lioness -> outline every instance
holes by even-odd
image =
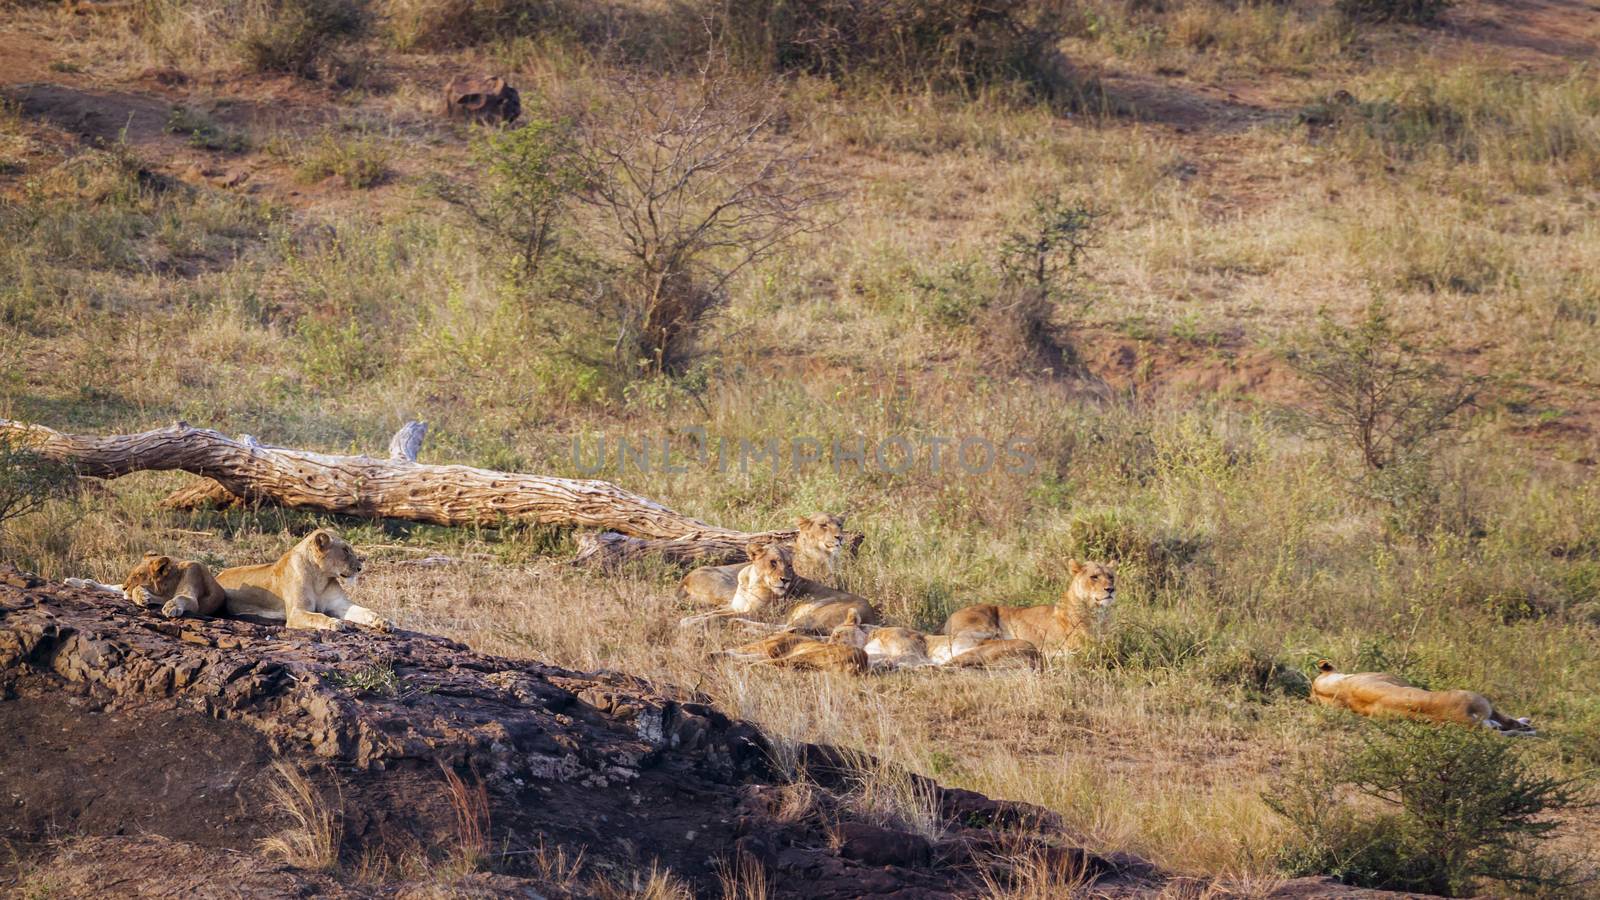
[[[868,661],[865,653],[858,647],[836,640],[820,640],[793,632],[780,632],[747,645],[724,652],[725,656],[788,668],[856,675],[863,674],[868,670]]]
[[[329,529],[318,529],[302,540],[274,563],[227,568],[217,574],[217,580],[228,593],[228,613],[253,615],[268,619],[284,621],[288,627],[340,630],[349,622],[387,630],[389,624],[374,612],[351,602],[339,580],[346,579],[352,584],[362,570],[363,560],[350,545]]]
[[[757,541],[746,547],[750,562],[740,567],[736,579],[734,592],[726,598],[726,607],[714,611],[686,617],[680,620],[680,625],[686,626],[716,619],[757,615],[775,608],[785,600],[795,579],[790,549],[778,543]]]
[[[1416,687],[1398,676],[1372,672],[1349,674],[1338,673],[1331,661],[1324,659],[1318,662],[1319,675],[1312,681],[1311,700],[1322,705],[1348,709],[1362,716],[1392,715],[1435,721],[1490,727],[1507,733],[1536,734],[1528,718],[1512,718],[1499,713],[1483,695],[1465,690],[1434,691]]]
[[[1003,669],[1016,668],[1039,669],[1042,661],[1040,652],[1036,646],[1025,640],[986,640],[954,656],[942,665],[951,668],[972,668]]]
[[[131,570],[121,586],[124,594],[137,603],[147,603],[146,595],[164,601],[161,612],[170,619],[188,615],[214,616],[224,610],[227,598],[223,588],[205,565],[195,561],[177,560],[165,555],[147,554],[145,558]]]
[[[1115,597],[1115,564],[1068,560],[1068,569],[1072,576],[1071,584],[1055,606],[1018,607],[986,605],[968,606],[953,613],[946,622],[943,631],[951,637],[970,637],[982,639],[1018,639],[1028,641],[1043,650],[1061,647],[1074,650],[1079,649],[1095,636],[1107,617]]]
[[[821,512],[797,519],[798,534],[791,555],[791,563],[796,572],[831,583],[837,576],[837,560],[843,544],[842,518]],[[680,583],[678,595],[680,599],[707,606],[729,606],[738,588],[738,575],[750,562],[727,565],[699,567],[687,573]]]
[[[868,600],[852,593],[827,587],[815,581],[797,577],[789,588],[787,597],[795,603],[786,620],[786,627],[797,630],[818,633],[828,633],[846,623],[848,617],[853,614],[862,626],[881,623],[881,616]]]

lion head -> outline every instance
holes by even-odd
[[[1080,562],[1071,558],[1067,563],[1072,580],[1067,597],[1084,611],[1103,615],[1109,611],[1115,600],[1115,563]]]
[[[123,590],[130,597],[134,596],[135,588],[142,588],[151,595],[163,598],[171,598],[177,590],[182,573],[179,562],[166,555],[149,554],[128,574],[123,583]]]
[[[768,597],[779,598],[786,595],[795,577],[791,552],[786,546],[771,542],[753,542],[745,548],[749,558],[749,565],[741,572],[740,585],[757,590]]]
[[[319,571],[332,578],[337,578],[352,582],[358,577],[365,561],[351,545],[330,529],[318,529],[305,540],[304,544]]]
[[[843,517],[822,513],[816,513],[811,515],[799,517],[796,522],[798,532],[796,547],[801,554],[820,559],[832,559],[837,557],[844,545]]]
[[[843,623],[832,629],[829,640],[834,643],[839,643],[854,647],[865,647],[870,637],[870,630],[861,622],[859,613],[853,609],[847,612]]]

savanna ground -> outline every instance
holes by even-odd
[[[630,365],[585,351],[610,344],[573,305],[550,302],[440,194],[437,175],[472,184],[475,129],[438,116],[438,88],[456,72],[505,74],[532,109],[601,120],[615,109],[592,101],[622,74],[663,93],[691,82],[704,25],[687,6],[628,0],[577,14],[547,3],[439,38],[421,3],[376,3],[374,22],[303,72],[282,75],[240,49],[217,5],[153,1],[110,10],[13,3],[0,30],[0,414],[69,431],[123,433],[179,419],[288,446],[375,453],[405,418],[432,424],[422,460],[574,476],[573,439],[668,436],[686,453],[692,425],[729,440],[1028,437],[1040,465],[1028,474],[834,469],[619,471],[614,459],[597,475],[710,522],[759,531],[816,510],[842,512],[868,539],[845,577],[896,623],[931,629],[967,602],[1049,603],[1064,587],[1069,556],[1121,563],[1115,625],[1100,647],[1033,675],[908,673],[848,681],[706,663],[707,637],[677,628],[676,570],[645,565],[613,578],[565,569],[573,535],[545,528],[444,529],[341,519],[332,523],[373,559],[357,599],[407,628],[446,634],[486,651],[624,671],[698,688],[776,736],[857,747],[946,783],[1051,807],[1097,849],[1134,851],[1174,870],[1261,885],[1278,874],[1288,829],[1265,802],[1294,766],[1366,727],[1304,702],[1314,660],[1397,672],[1432,687],[1470,687],[1542,728],[1525,750],[1540,771],[1576,776],[1600,764],[1600,398],[1600,77],[1584,64],[1600,47],[1600,8],[1569,0],[1463,1],[1430,26],[1354,23],[1318,0],[1255,4],[1086,0],[1065,6],[1058,47],[1071,67],[1066,100],[1003,84],[942,85],[877,70],[788,74],[775,86],[779,123],[832,195],[811,228],[736,274],[681,365]],[[1288,359],[1316,341],[1319,317],[1352,324],[1377,302],[1447,369],[1482,379],[1475,402],[1427,460],[1427,489],[1378,499],[1354,486],[1349,448],[1298,429],[1286,411],[1314,400]],[[128,476],[8,525],[4,555],[43,575],[116,578],[149,549],[230,565],[272,558],[319,519],[272,509],[178,513],[157,504],[189,476]],[[996,273],[1005,241],[1050,196],[1091,212],[1090,245],[1057,286],[1043,344],[1012,327]],[[1553,847],[1576,853],[1600,840],[1590,811],[1567,813]],[[604,229],[578,218],[563,241],[580,249]]]

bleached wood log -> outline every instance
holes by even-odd
[[[794,540],[794,531],[747,533],[720,528],[682,514],[607,482],[495,471],[460,465],[432,465],[356,456],[329,455],[246,442],[183,423],[135,434],[100,437],[65,434],[43,426],[0,419],[0,435],[9,436],[48,458],[73,464],[81,475],[112,478],[138,471],[182,470],[211,479],[236,497],[360,517],[383,517],[452,526],[518,521],[605,529],[634,537],[692,542],[725,559],[742,558],[746,544],[754,540]]]

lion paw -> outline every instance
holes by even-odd
[[[161,613],[168,618],[182,618],[185,614],[185,608],[175,599],[168,601],[162,606]]]
[[[136,604],[149,607],[154,607],[160,600],[150,593],[146,588],[140,586],[134,587],[129,595],[129,599]]]
[[[394,629],[392,623],[386,619],[377,616],[368,626],[377,632],[386,634],[392,633]]]

